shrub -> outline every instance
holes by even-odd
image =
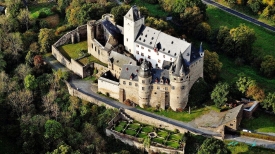
[[[48,22],[44,20],[40,20],[39,23],[39,27],[42,28],[49,28],[49,26]]]
[[[43,18],[47,17],[47,14],[46,13],[42,11],[41,13],[40,11],[38,18]]]

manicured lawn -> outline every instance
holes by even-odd
[[[135,131],[130,129],[126,129],[125,132],[127,134],[133,136],[134,136],[138,133]]]
[[[73,59],[83,56],[81,54],[81,51],[87,51],[88,49],[87,45],[87,41],[83,41],[78,43],[72,44],[68,44],[58,47],[58,49],[63,55],[64,56],[68,59],[74,58]]]
[[[252,68],[248,66],[244,66],[240,67],[236,66],[234,62],[223,55],[218,56],[220,57],[220,60],[223,64],[222,70],[220,75],[226,82],[230,83],[236,80],[238,76],[237,75],[241,73],[243,73],[247,76],[250,77],[255,80],[265,89],[265,92],[274,92],[275,90],[275,79],[268,79],[260,75],[257,70],[253,69]]]
[[[28,8],[31,13],[31,18],[35,19],[38,18],[40,12],[44,12],[48,15],[47,16],[55,14],[51,11],[51,9],[54,5],[54,3],[37,3],[39,4],[29,6]]]
[[[165,12],[159,4],[151,4],[144,2],[146,1],[138,0],[133,0],[131,3],[131,5],[143,6],[147,8],[149,12],[150,17],[151,16],[158,17],[165,17],[169,14],[166,12]]]
[[[163,130],[159,130],[157,133],[158,136],[164,138],[165,139],[168,135],[169,133],[168,132]]]
[[[79,63],[83,65],[85,65],[89,63],[90,62],[92,62],[97,63],[106,67],[109,66],[107,64],[102,62],[93,56],[91,55],[87,57],[85,57],[83,58],[78,60]]]
[[[173,134],[169,136],[169,140],[179,141],[182,140],[183,136],[183,134]]]
[[[172,141],[167,141],[166,144],[168,146],[178,149],[180,145],[178,142]]]
[[[136,123],[134,123],[129,125],[128,126],[128,130],[130,128],[134,130],[138,130],[140,128],[140,124]]]
[[[147,133],[149,133],[153,131],[153,127],[151,126],[147,126],[143,127],[141,131]]]
[[[153,138],[152,141],[162,144],[163,144],[164,139],[163,138],[155,137],[157,138]]]
[[[260,132],[270,132],[275,133],[275,116],[273,115],[274,116],[264,113],[263,114],[262,112],[257,115],[259,116],[252,119],[243,119],[241,124],[242,128],[244,128],[250,130],[254,130]]]
[[[151,112],[152,112],[159,115],[162,115],[169,118],[185,122],[189,122],[200,116],[209,112],[211,110],[208,108],[202,108],[191,110],[191,114],[190,114],[187,112],[186,111],[180,112],[171,111],[167,110],[154,112],[154,109],[152,108],[146,108],[148,109],[143,109]]]
[[[242,23],[243,23],[253,29],[254,29],[257,39],[253,45],[254,50],[253,51],[254,54],[262,57],[268,54],[271,55],[275,56],[274,48],[275,40],[275,33],[269,31],[259,26],[253,24],[237,17],[218,9],[212,6],[208,6],[207,11],[207,15],[209,18],[208,22],[211,26],[212,29],[216,29],[220,27],[221,26],[226,26],[230,28],[233,28],[238,26]]]
[[[251,146],[244,143],[239,143],[235,146],[227,146],[232,153],[233,154],[274,154],[275,152],[274,150],[264,148],[260,147],[251,147]],[[225,141],[225,145],[226,143],[227,145],[232,141]]]
[[[142,138],[144,138],[148,136],[148,134],[146,133],[139,133],[137,136],[137,137]]]
[[[120,126],[116,126],[114,129],[118,132],[120,132],[125,128],[123,127],[119,125]]]

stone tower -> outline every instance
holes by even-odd
[[[95,26],[96,21],[94,20],[90,21],[87,23],[87,39],[88,49],[88,53],[92,54],[92,44],[93,40],[95,37],[95,32],[96,24]]]
[[[133,54],[134,54],[134,42],[142,25],[144,24],[144,18],[142,17],[141,16],[140,12],[137,7],[138,6],[132,6],[131,8],[124,17],[124,23],[123,28],[124,26],[124,41],[125,49]]]
[[[138,83],[139,87],[138,91],[139,99],[139,106],[143,108],[144,106],[149,104],[150,92],[150,84],[152,80],[151,70],[150,69],[148,61],[145,59],[143,63],[141,65],[138,72]]]
[[[189,83],[189,66],[185,60],[184,59],[182,53],[180,53],[177,58],[171,66],[169,70],[169,75],[171,88],[170,95],[170,107],[175,111],[178,109],[184,109],[186,106],[188,101]]]

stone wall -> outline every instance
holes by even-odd
[[[66,86],[67,84],[68,90],[70,95],[74,96],[87,101],[97,105],[100,106],[105,106],[107,108],[115,109],[115,107],[109,105],[104,102],[97,99],[93,97],[86,94],[85,94],[79,90],[78,90],[73,87],[66,81],[65,80]]]
[[[83,78],[85,77],[84,69],[83,65],[79,64],[76,60],[72,59],[71,60],[71,66],[70,70],[71,70],[76,74]]]
[[[115,99],[119,99],[119,82],[117,82],[101,77],[98,80],[98,91],[102,93],[107,95],[107,92],[109,96]]]
[[[170,149],[159,147],[154,146],[150,145],[150,148],[144,148],[144,147],[143,143],[141,143],[133,139],[129,138],[128,139],[128,135],[116,133],[108,129],[106,129],[106,135],[109,136],[113,136],[117,139],[121,140],[122,142],[131,146],[133,146],[139,149],[144,149],[148,152],[155,152],[159,153],[159,152],[163,153],[176,154],[184,154],[184,149],[183,151]]]
[[[69,69],[71,68],[71,64],[70,60],[66,59],[66,56],[65,58],[53,44],[52,47],[52,54],[58,61]]]

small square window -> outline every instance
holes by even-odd
[[[132,85],[132,82],[129,82],[129,85]]]
[[[142,87],[142,91],[143,90],[146,88]]]
[[[161,63],[161,60],[159,58],[158,63]]]
[[[139,47],[139,45],[136,45],[136,47]]]
[[[141,48],[142,49],[144,49],[143,45]]]
[[[172,58],[170,58],[170,61],[172,61]]]
[[[148,52],[150,52],[150,49],[148,49]]]
[[[163,55],[163,58],[165,58],[165,55]]]
[[[165,90],[168,90],[168,87],[165,87]]]
[[[126,84],[126,81],[123,81],[123,84]]]
[[[157,89],[160,89],[159,85],[158,87],[157,85]]]
[[[148,54],[148,59],[152,59],[151,58]]]
[[[176,89],[174,88],[176,87],[172,86],[172,90]]]
[[[137,54],[139,54],[139,51],[136,51]]]
[[[138,83],[135,83],[136,88],[138,85]]]
[[[144,53],[141,53],[141,56],[144,56]]]
[[[145,83],[145,80],[142,80],[142,83]]]

